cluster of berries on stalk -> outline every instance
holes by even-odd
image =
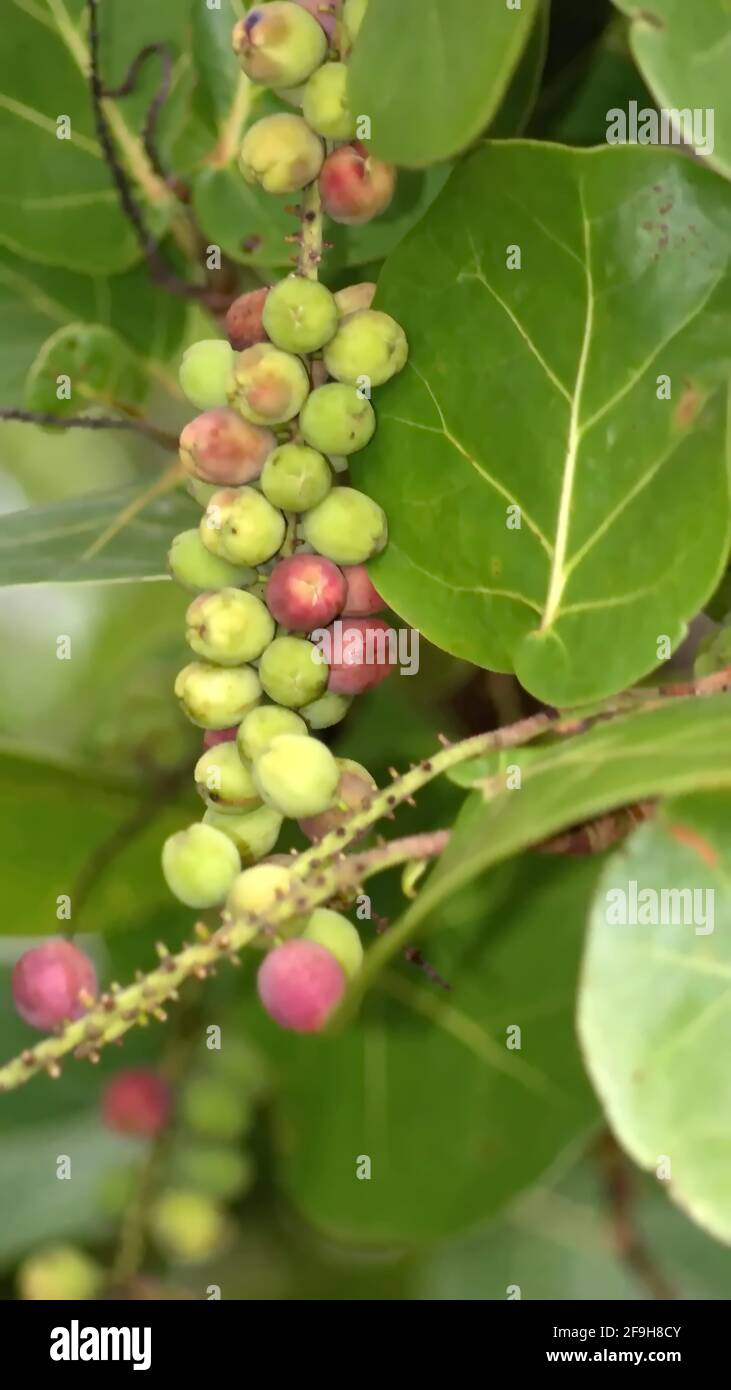
[[[354,695],[380,682],[390,670],[383,653],[373,661],[372,635],[388,626],[377,614],[384,606],[364,567],[388,542],[383,509],[344,480],[348,457],[368,445],[377,425],[370,394],[404,367],[409,351],[404,331],[390,316],[372,308],[375,285],[358,283],[334,294],[316,278],[322,248],[310,230],[323,211],[337,222],[362,223],[382,211],[393,197],[396,173],[352,139],[357,125],[347,105],[347,64],[329,58],[331,41],[347,52],[365,12],[366,0],[348,0],[342,12],[335,3],[273,1],[252,8],[233,30],[233,47],[246,74],[302,109],[264,117],[249,129],[239,158],[243,177],[275,195],[303,194],[301,251],[296,271],[275,285],[240,296],[227,315],[228,341],[201,341],[188,350],[181,368],[181,385],[200,412],[181,433],[180,450],[191,491],[205,509],[199,528],[176,537],[169,557],[172,575],[196,595],[188,609],[186,637],[196,658],[179,673],[175,691],[187,716],[206,731],[194,779],[207,807],[202,822],[169,838],[163,850],[163,870],[172,892],[191,908],[222,908],[231,923],[252,912],[260,920],[293,887],[287,856],[273,856],[284,818],[294,819],[311,842],[317,842],[372,796],[376,785],[365,767],[335,756],[315,735],[343,720]],[[356,928],[338,912],[320,909],[288,924],[274,939],[252,928],[252,943],[268,949],[257,976],[260,998],[269,1015],[284,1027],[307,1033],[321,1029],[362,960],[362,946]]]
[[[342,721],[354,696],[380,682],[390,671],[383,642],[376,658],[373,638],[389,626],[376,615],[384,606],[364,566],[387,545],[387,522],[380,505],[346,483],[347,457],[368,445],[377,425],[370,394],[404,367],[409,351],[404,331],[389,315],[372,308],[375,286],[364,282],[333,293],[317,279],[322,211],[338,223],[361,223],[383,211],[393,196],[397,173],[353,138],[357,126],[347,100],[347,58],[368,5],[364,0],[270,0],[249,10],[233,30],[233,47],[247,76],[302,110],[266,116],[248,129],[239,158],[243,177],[278,195],[303,194],[301,246],[296,273],[235,300],[227,316],[227,339],[200,341],[185,352],[179,376],[185,395],[200,412],[182,431],[179,450],[191,493],[204,509],[199,527],[176,536],[168,556],[171,575],[194,596],[187,611],[186,637],[194,658],[178,674],[174,691],[187,717],[206,732],[194,779],[207,808],[201,821],[167,839],[162,854],[163,875],[176,898],[193,909],[223,909],[224,922],[265,916],[294,887],[288,857],[273,855],[285,817],[294,819],[311,842],[317,842],[370,800],[377,786],[365,767],[334,755],[316,734]],[[306,1033],[321,1029],[362,961],[362,945],[355,927],[340,913],[322,908],[271,935],[252,929],[253,944],[268,949],[257,978],[265,1010],[283,1027]],[[49,1031],[83,1014],[97,992],[93,966],[74,943],[53,940],[25,954],[16,966],[15,1005],[28,1024]],[[338,623],[340,640],[317,644],[313,633],[333,637]]]

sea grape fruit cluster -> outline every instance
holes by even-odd
[[[322,1029],[361,963],[362,949],[357,929],[339,914],[323,908],[268,923],[270,915],[297,890],[287,858],[273,855],[284,819],[294,820],[314,844],[372,800],[377,787],[366,768],[335,756],[317,734],[341,722],[356,694],[379,682],[392,669],[383,603],[365,567],[388,545],[387,519],[379,504],[347,483],[347,459],[368,445],[377,426],[370,394],[404,368],[409,353],[406,335],[389,315],[375,308],[371,281],[333,292],[317,280],[317,258],[302,252],[296,273],[235,299],[226,317],[227,342],[202,342],[187,350],[181,371],[182,390],[202,413],[185,425],[179,444],[190,491],[204,509],[199,528],[175,538],[168,558],[171,574],[194,595],[186,615],[186,637],[193,657],[178,676],[174,690],[187,717],[205,732],[194,780],[206,807],[202,821],[169,837],[163,850],[163,872],[173,893],[190,908],[222,908],[223,920],[263,953],[258,990],[266,1011],[281,1025],[304,1033]],[[233,48],[248,78],[281,94],[294,109],[265,116],[250,127],[243,140],[239,163],[245,179],[277,195],[319,188],[324,212],[345,225],[363,222],[387,208],[396,188],[396,170],[375,158],[357,137],[357,114],[349,110],[346,61],[365,12],[365,3],[340,5],[339,0],[273,0],[252,7],[233,29]]]

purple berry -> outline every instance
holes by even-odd
[[[258,993],[264,1008],[271,1018],[282,1027],[300,1033],[315,1033],[320,1031],[344,994],[346,979],[343,969],[335,958],[328,950],[316,943],[302,939],[294,939],[276,948],[267,955],[258,972]]]
[[[12,990],[15,1006],[20,1017],[32,1027],[44,1032],[52,1030],[65,1021],[76,1020],[84,1014],[87,1006],[79,999],[82,993],[94,996],[97,990],[96,972],[90,958],[75,945],[62,939],[56,939],[25,952],[15,964],[12,977]]]

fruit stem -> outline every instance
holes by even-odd
[[[297,262],[298,273],[308,279],[317,280],[319,267],[323,252],[323,213],[318,180],[314,180],[304,191],[300,213],[302,221],[301,247]]]

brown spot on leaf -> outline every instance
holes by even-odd
[[[715,868],[718,863],[718,854],[712,845],[691,827],[680,824],[670,826],[670,834],[673,839],[694,851],[703,862],[710,868]]]
[[[687,383],[680,398],[674,413],[674,425],[681,430],[688,429],[694,423],[703,402],[703,396],[692,383]]]

